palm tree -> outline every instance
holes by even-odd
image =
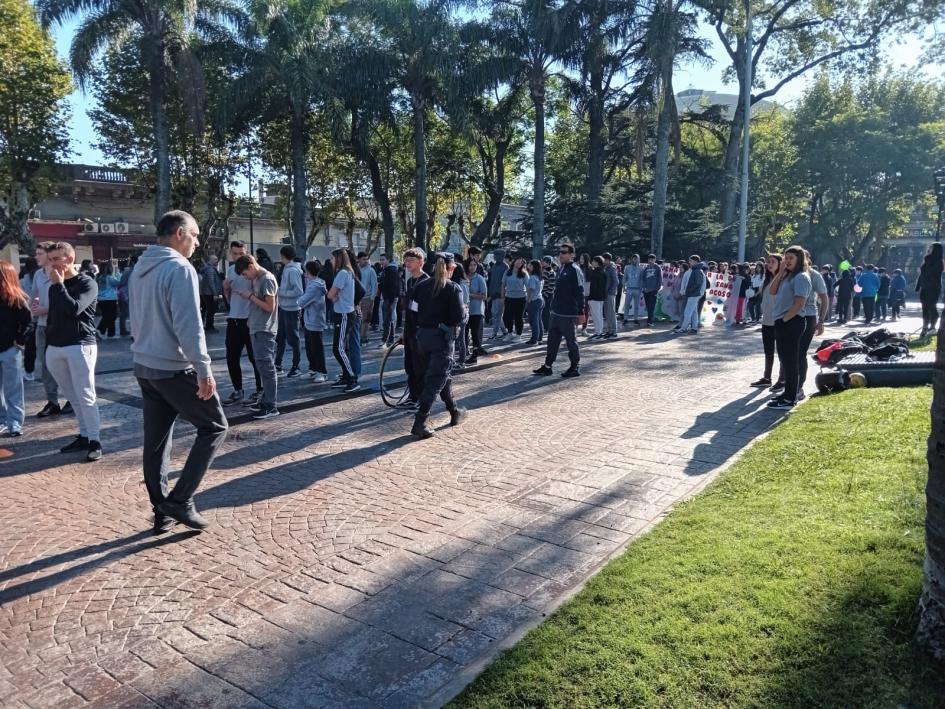
[[[945,319],[939,329],[934,376],[934,391],[931,412],[931,432],[928,440],[927,457],[929,472],[926,490],[927,501],[926,524],[926,553],[924,567],[923,587],[919,605],[920,616],[917,633],[919,641],[927,645],[935,657],[945,660]]]
[[[420,248],[427,249],[428,208],[427,204],[426,113],[433,108],[441,93],[443,83],[451,80],[458,57],[455,50],[457,43],[456,27],[449,15],[450,0],[369,0],[358,9],[374,23],[380,36],[380,43],[390,56],[389,66],[393,69],[395,82],[406,94],[406,100],[412,117],[415,165],[415,242]]]
[[[70,49],[70,64],[80,87],[85,88],[92,73],[95,60],[107,47],[121,44],[130,37],[137,35],[141,39],[134,45],[140,53],[149,78],[149,104],[154,136],[154,160],[157,174],[155,194],[155,222],[170,206],[170,175],[169,132],[165,107],[170,79],[177,67],[183,67],[190,76],[196,65],[191,48],[191,41],[194,36],[217,38],[225,34],[221,23],[239,27],[246,21],[243,12],[229,0],[139,0],[135,2],[120,0],[38,0],[37,7],[42,23],[47,27],[79,15],[82,20],[73,38]]]
[[[317,102],[328,95],[332,68],[330,39],[332,31],[329,0],[261,0],[250,5],[251,22],[243,34],[244,63],[248,70],[233,84],[231,104],[238,109],[252,106],[259,110],[258,120],[266,121],[279,117],[287,117],[289,122],[292,179],[290,190],[291,215],[290,224],[294,244],[299,255],[306,252],[308,235],[306,230],[308,179],[305,163],[309,148],[310,115]]]
[[[547,81],[553,66],[572,52],[580,34],[580,25],[577,20],[578,4],[569,0],[563,4],[550,0],[509,0],[497,5],[492,15],[492,22],[495,27],[496,46],[506,53],[511,83],[523,80],[527,86],[535,114],[533,213],[533,258],[540,258],[544,252],[545,134],[545,100]]]

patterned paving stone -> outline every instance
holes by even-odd
[[[24,437],[7,445],[15,455],[0,462],[0,635],[0,705],[37,707],[412,707],[441,692],[517,630],[536,622],[577,584],[682,497],[703,486],[723,464],[779,419],[745,384],[759,374],[760,336],[714,328],[697,338],[673,339],[661,330],[634,332],[614,341],[584,347],[580,380],[531,377],[538,354],[505,353],[503,365],[457,377],[456,390],[471,412],[467,424],[452,430],[440,408],[431,417],[438,436],[418,443],[409,437],[410,415],[385,409],[375,395],[323,403],[270,421],[235,424],[196,499],[212,527],[202,534],[182,530],[152,538],[140,463],[141,411],[129,400],[138,394],[120,343],[108,343],[102,403],[104,458],[94,466],[55,451],[74,435],[75,419],[29,420]],[[180,423],[171,466],[180,468],[193,429]],[[293,382],[286,391],[302,402],[314,390]],[[28,410],[40,408],[39,386],[28,386]]]

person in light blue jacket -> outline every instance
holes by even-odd
[[[873,321],[875,303],[880,284],[880,279],[873,264],[867,264],[864,271],[857,277],[857,284],[861,289],[859,294],[861,298],[865,324],[869,324]]]
[[[297,304],[302,310],[306,354],[309,364],[309,375],[314,383],[324,383],[327,379],[327,371],[323,340],[323,331],[327,328],[326,305],[327,285],[319,276],[321,265],[316,261],[310,261],[305,264],[306,284],[304,292],[297,300]]]

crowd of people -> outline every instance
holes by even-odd
[[[580,377],[579,334],[593,340],[618,338],[618,327],[651,326],[668,312],[677,312],[675,334],[696,333],[714,319],[704,316],[712,280],[731,289],[725,325],[760,324],[764,355],[764,374],[751,386],[771,388],[773,408],[790,408],[804,398],[808,347],[832,316],[839,324],[862,315],[864,324],[898,318],[908,286],[904,274],[867,265],[838,269],[812,266],[809,252],[796,245],[753,264],[714,263],[695,256],[676,263],[632,256],[624,262],[608,253],[578,255],[573,244],[559,244],[555,257],[530,260],[496,249],[487,263],[480,248],[470,247],[466,256],[407,249],[401,263],[384,253],[372,264],[367,254],[336,249],[329,260],[300,263],[292,246],[282,246],[276,265],[261,248],[251,255],[242,241],[229,243],[227,270],[220,272],[217,257],[193,263],[200,228],[189,214],[170,211],[157,226],[158,243],[121,268],[76,262],[74,248],[66,242],[42,243],[19,275],[10,263],[0,262],[0,369],[3,391],[2,431],[20,437],[25,419],[23,381],[40,377],[47,397],[39,418],[75,413],[79,432],[61,451],[83,453],[90,462],[103,457],[95,382],[99,339],[128,336],[143,401],[145,480],[154,511],[156,532],[179,522],[199,529],[205,524],[193,505],[193,495],[228,429],[223,407],[248,406],[254,419],[278,417],[279,379],[308,376],[313,384],[328,383],[325,331],[331,329],[331,352],[341,372],[329,385],[352,394],[361,388],[362,354],[374,333],[383,349],[402,338],[409,395],[401,405],[414,411],[412,434],[423,439],[435,434],[427,422],[437,396],[445,403],[452,425],[459,425],[466,414],[452,396],[451,373],[477,362],[488,342],[520,342],[528,323],[529,345],[545,344],[545,359],[534,375],[550,376],[564,339],[569,362],[561,377]],[[942,245],[932,244],[915,285],[923,308],[923,332],[935,328],[943,267]],[[168,493],[167,472],[173,423],[181,416],[198,428],[194,446],[175,489]],[[206,343],[220,305],[226,310],[225,353],[231,391],[224,398],[218,394]],[[244,361],[252,368],[253,391],[244,384]],[[308,372],[301,368],[304,346]],[[777,356],[779,375],[772,377]]]

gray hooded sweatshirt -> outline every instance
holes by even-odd
[[[303,273],[301,266],[298,262],[292,261],[284,266],[281,276],[278,292],[278,306],[281,310],[288,311],[298,311],[302,309],[298,304],[298,299],[305,291],[305,287]]]
[[[504,277],[508,271],[508,267],[504,261],[506,250],[498,249],[493,252],[494,256],[494,262],[489,275],[488,286],[488,294],[490,298],[498,298],[502,297],[502,288]]]
[[[129,280],[130,323],[133,340],[131,348],[135,364],[147,369],[171,373],[194,368],[199,378],[204,379],[211,375],[211,361],[207,349],[199,305],[199,278],[195,269],[183,255],[167,246],[151,244],[141,256]]]

